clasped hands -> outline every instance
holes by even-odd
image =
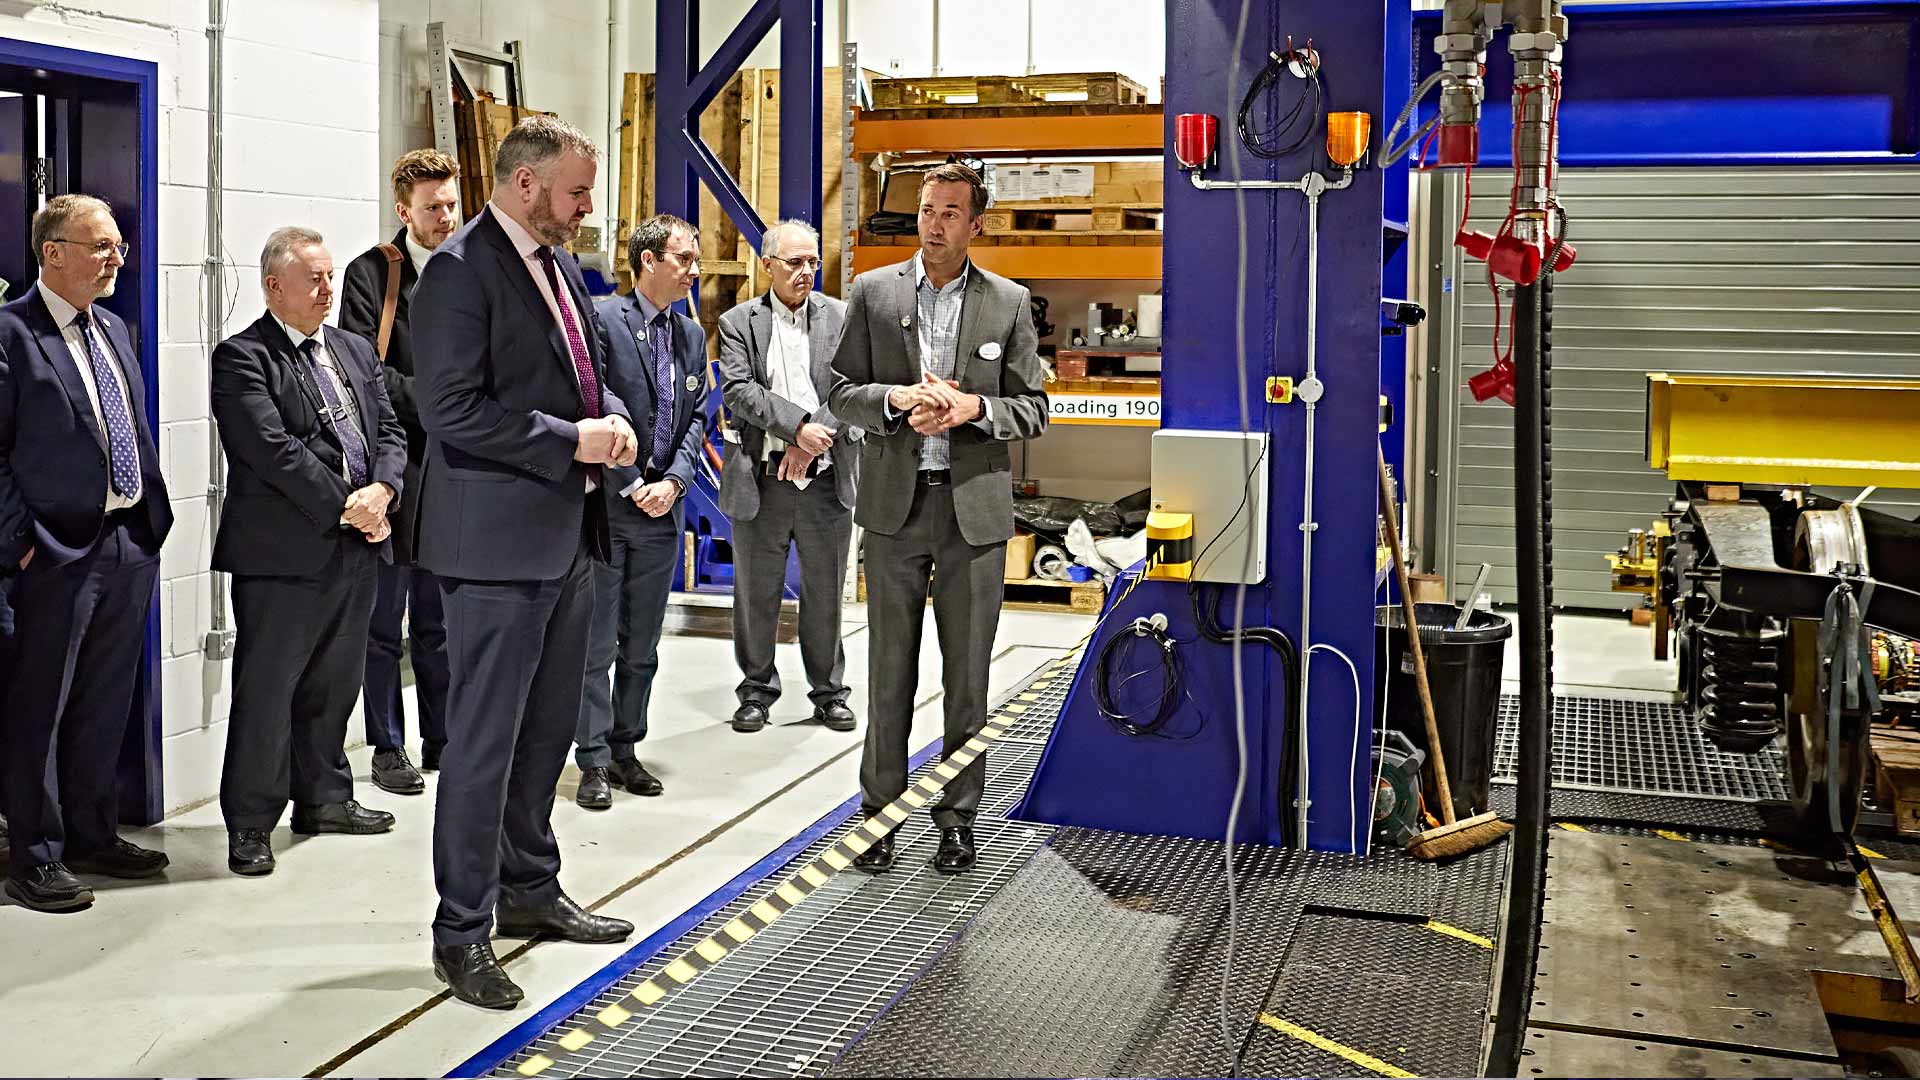
[[[577,423],[578,441],[573,459],[586,464],[618,466],[622,467],[634,465],[639,450],[637,436],[624,416],[614,415],[603,418],[581,420]]]
[[[362,532],[370,543],[383,543],[391,534],[391,525],[386,514],[393,496],[393,490],[383,482],[374,482],[351,493],[344,504],[341,522]]]
[[[982,415],[983,405],[980,396],[959,391],[957,381],[940,379],[928,372],[919,384],[896,387],[888,393],[888,402],[898,411],[909,412],[908,420],[913,430],[923,435],[937,434],[973,421]]]
[[[796,444],[786,448],[778,464],[777,478],[782,481],[798,481],[806,479],[808,471],[816,459],[830,450],[836,433],[836,429],[814,422],[805,422],[796,430]]]

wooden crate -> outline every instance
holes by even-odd
[[[1089,169],[1092,173],[1092,192],[1086,195],[1010,198],[1022,186],[1010,182],[995,195],[994,210],[1043,209],[1065,206],[1100,207],[1115,209],[1137,209],[1159,211],[1164,207],[1164,164],[1161,160],[1075,163],[1070,167]],[[996,167],[999,173],[1010,180],[1014,169],[1059,169],[1059,165],[1035,166],[1009,164]]]
[[[1028,209],[990,208],[983,217],[983,230],[987,235],[1004,236],[1067,233],[1092,236],[1159,234],[1159,210],[1115,207],[1076,206],[1068,208],[1038,208]]]
[[[1910,729],[1875,726],[1870,737],[1875,766],[1875,781],[1877,800],[1892,811],[1896,828],[1902,835],[1920,835],[1920,733]]]
[[[1042,104],[1058,101],[1083,101],[1090,104],[1146,104],[1147,92],[1143,85],[1117,72],[1005,76],[992,75],[928,78],[875,79],[871,90],[874,109],[998,107],[1012,105]]]

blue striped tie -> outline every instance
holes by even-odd
[[[74,320],[87,354],[105,427],[111,466],[110,484],[114,493],[130,499],[140,493],[140,470],[135,432],[119,379],[97,344],[92,330],[94,321],[89,310],[80,310]]]

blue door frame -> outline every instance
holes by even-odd
[[[78,93],[88,102],[89,118],[82,133],[98,132],[97,154],[75,146],[72,157],[85,192],[106,198],[114,207],[116,220],[132,247],[119,291],[101,303],[127,322],[138,353],[145,384],[144,406],[152,431],[159,432],[158,396],[159,274],[157,242],[158,188],[158,75],[156,63],[0,37],[0,70],[18,75],[21,90],[45,82],[48,93]],[[152,824],[163,815],[160,611],[156,584],[119,770],[120,816],[128,824]]]

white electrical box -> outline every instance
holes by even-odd
[[[1265,579],[1268,530],[1268,435],[1233,431],[1161,429],[1152,438],[1151,491],[1153,510],[1193,515],[1195,563],[1193,581],[1257,584]]]

